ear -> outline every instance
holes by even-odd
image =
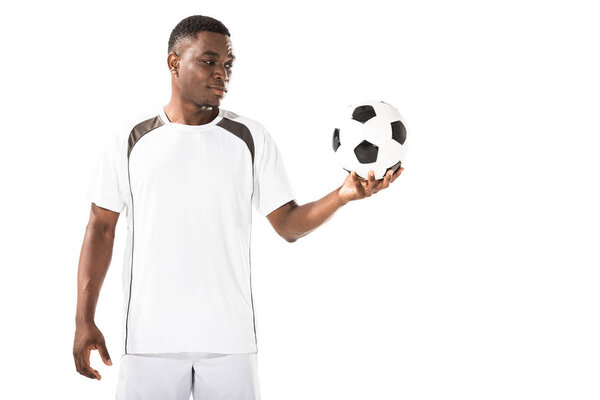
[[[167,58],[167,61],[168,67],[172,74],[174,74],[178,77],[178,71],[179,67],[180,57],[173,52],[170,52]]]

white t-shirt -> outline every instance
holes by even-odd
[[[117,212],[127,209],[127,237],[122,278],[124,299],[122,342],[122,354],[143,353],[204,352],[232,354],[256,352],[257,348],[251,283],[250,248],[252,205],[263,217],[295,198],[281,156],[273,139],[261,123],[220,108],[218,116],[209,123],[196,126],[170,123],[161,106],[155,116],[138,124],[130,131],[119,132],[107,145],[88,188],[89,200],[99,206]]]

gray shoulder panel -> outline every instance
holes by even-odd
[[[156,116],[140,123],[135,126],[130,133],[128,141],[128,158],[133,148],[138,141],[142,137],[147,133],[155,129],[164,125],[163,121],[161,120],[159,116]]]
[[[135,237],[134,201],[133,194],[131,187],[131,181],[129,167],[129,160],[130,154],[134,146],[140,139],[142,137],[149,132],[164,125],[164,123],[159,116],[156,116],[140,123],[135,126],[130,133],[128,140],[128,151],[127,155],[128,159],[128,168],[129,184],[131,199],[132,232],[133,237]],[[130,283],[129,288],[129,296],[127,305],[127,309],[125,327],[125,354],[128,354],[128,342],[129,322],[130,306],[131,300],[133,271],[134,247],[132,243],[131,250]]]
[[[233,134],[245,142],[251,154],[252,162],[254,166],[254,155],[255,151],[253,138],[249,128],[245,125],[236,121],[223,117],[221,121],[216,124],[229,132]]]

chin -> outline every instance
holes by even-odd
[[[214,107],[218,107],[221,105],[222,101],[222,99],[218,99],[214,100],[212,99],[204,102],[205,105],[208,105]]]

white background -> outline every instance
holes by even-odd
[[[173,27],[186,15],[211,15],[228,26],[238,60],[222,107],[258,120],[268,128],[282,152],[299,204],[315,201],[340,186],[347,174],[336,164],[331,148],[332,114],[354,101],[378,98],[394,105],[405,117],[410,147],[404,173],[386,190],[341,208],[325,225],[291,245],[278,236],[265,219],[255,213],[252,246],[253,291],[257,321],[259,373],[263,399],[596,399],[600,398],[599,183],[600,25],[592,2],[572,1],[413,1],[368,1],[352,2],[138,2],[11,2],[0,10],[2,56],[0,173],[1,177],[1,331],[2,398],[114,399],[120,361],[121,273],[125,235],[124,216],[119,220],[113,259],[97,304],[96,322],[105,336],[114,364],[108,368],[94,350],[91,363],[103,376],[100,382],[77,374],[72,357],[78,260],[90,206],[83,194],[104,138],[123,123],[169,101],[170,79],[166,64],[167,39]]]

